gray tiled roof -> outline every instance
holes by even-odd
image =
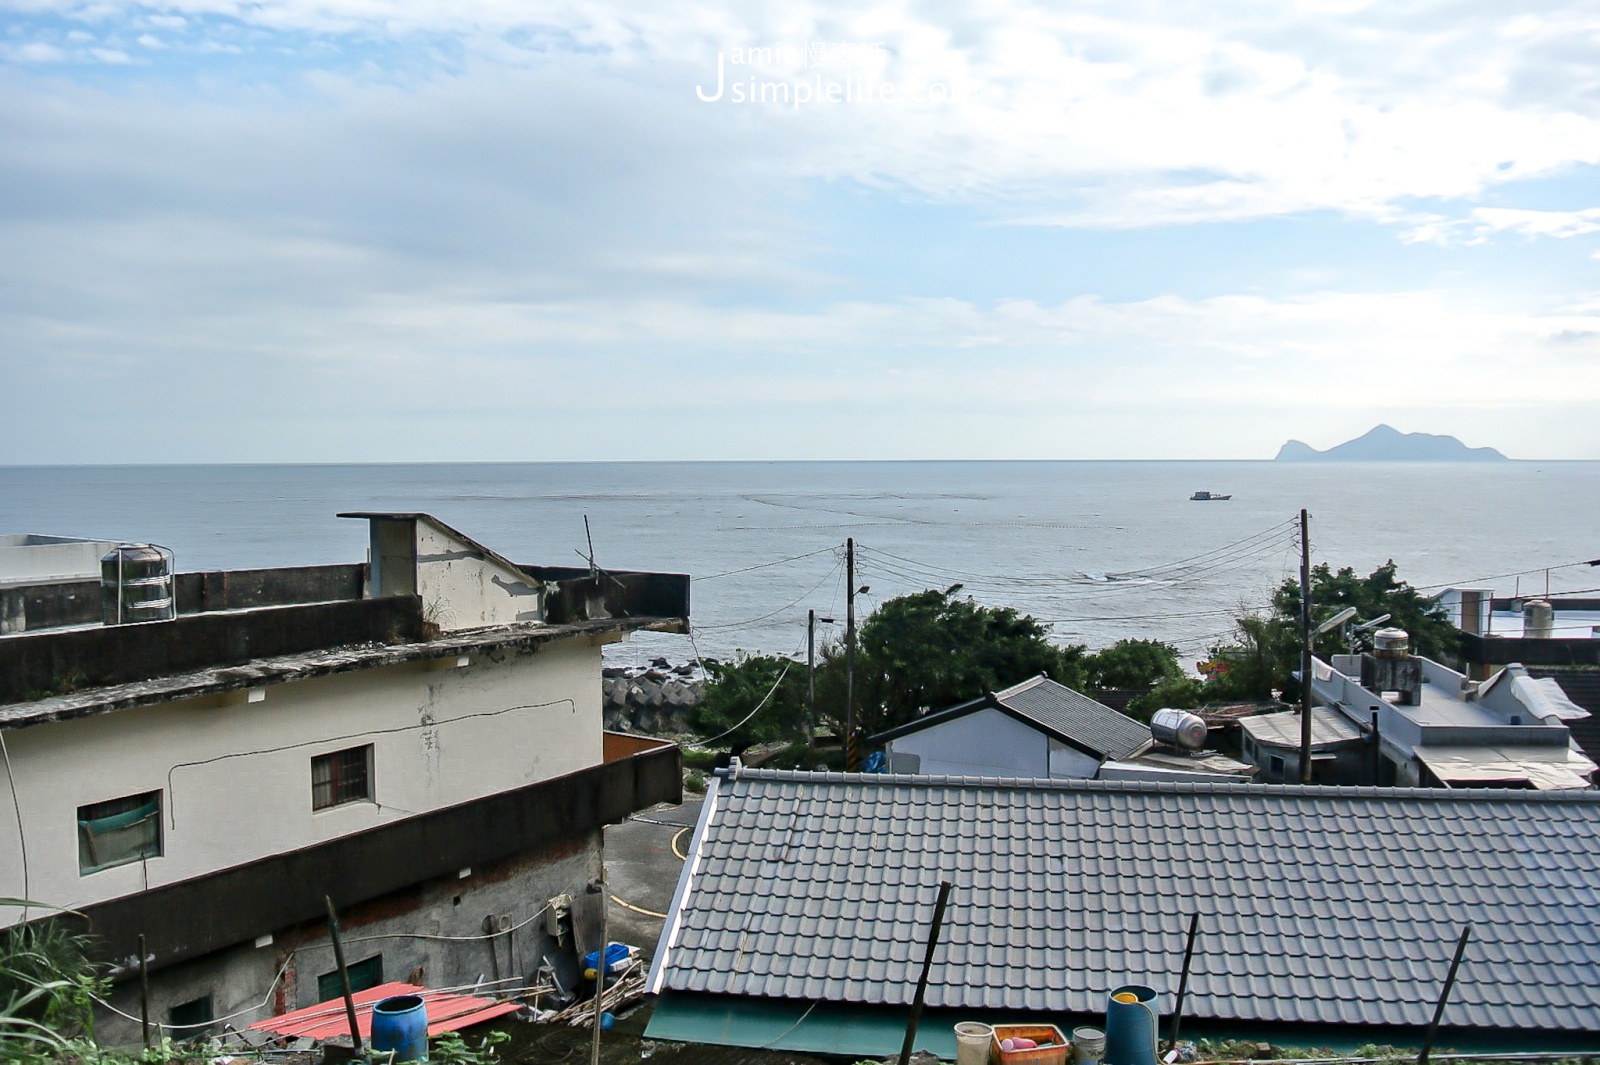
[[[1041,728],[1067,743],[1103,759],[1121,760],[1150,744],[1152,737],[1147,726],[1044,676],[1035,676],[1004,690],[929,715],[874,737],[874,741],[882,741],[924,729],[988,707],[997,707]]]
[[[930,1007],[1085,1013],[1102,1010],[1107,989],[1127,980],[1174,991],[1189,914],[1203,913],[1185,1015],[1245,1021],[1425,1025],[1462,925],[1472,921],[1474,934],[1444,1021],[1447,1026],[1600,1031],[1600,794],[933,778],[744,770],[718,779],[708,796],[651,975],[651,989],[855,1003],[908,1004],[940,879],[955,884],[926,999]]]

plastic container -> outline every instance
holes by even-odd
[[[1087,1027],[1074,1028],[1072,1035],[1073,1059],[1075,1065],[1100,1065],[1104,1058],[1106,1039],[1105,1033],[1098,1029]]]
[[[393,1051],[395,1062],[428,1061],[426,1004],[419,996],[405,995],[380,1000],[373,1008],[370,1033],[371,1046],[374,1051],[385,1052]]]
[[[1157,1065],[1157,991],[1142,985],[1126,985],[1115,989],[1108,996],[1105,1033],[1104,1065]]]
[[[607,945],[606,953],[607,973],[608,978],[623,971],[636,953],[636,949],[620,943],[614,942]],[[592,980],[596,978],[600,952],[596,951],[585,955],[583,961],[585,979]]]
[[[991,1062],[1001,1065],[1067,1065],[1069,1045],[1063,1033],[1053,1025],[1016,1024],[994,1026],[991,1038]],[[1025,1037],[1043,1045],[1031,1049],[1006,1051],[1002,1049],[1002,1043],[1006,1038]]]
[[[954,1026],[957,1050],[957,1065],[988,1065],[990,1058],[993,1029],[990,1025],[977,1022],[961,1022]]]

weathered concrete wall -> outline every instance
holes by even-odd
[[[431,668],[429,663],[401,665],[269,686],[257,703],[244,693],[194,699],[11,731],[7,739],[28,850],[28,888],[33,898],[74,909],[280,853],[601,764],[602,746],[598,647],[585,637],[539,647],[472,656],[464,668]],[[80,806],[150,791],[162,795],[163,856],[80,875],[75,815]],[[373,745],[373,799],[312,811],[311,757],[364,744]],[[0,812],[0,895],[24,897],[17,817],[8,802]],[[16,911],[0,911],[0,924],[17,919]]]
[[[224,571],[207,571],[177,574],[174,580],[179,614],[362,599],[367,575],[366,564],[349,564]]]
[[[380,956],[383,980],[412,982],[434,987],[457,987],[485,980],[485,988],[531,985],[548,957],[565,987],[575,987],[578,954],[596,947],[596,902],[584,889],[600,873],[600,831],[596,829],[492,865],[472,868],[469,876],[435,880],[340,911],[347,963],[354,964]],[[215,1018],[246,1011],[228,1022],[241,1029],[258,1020],[318,1003],[318,977],[335,969],[325,921],[273,930],[271,942],[259,947],[247,943],[151,975],[152,1020],[166,1024],[172,1007],[210,995]],[[543,914],[547,901],[565,893],[573,898],[577,927],[558,942],[547,934]],[[97,1013],[97,1034],[110,1044],[138,1042],[139,1023],[102,1009]],[[131,980],[120,984],[108,1001],[132,1018],[139,1015],[139,984]],[[509,917],[510,933],[485,935],[485,921]],[[582,946],[574,950],[574,933]]]
[[[273,608],[234,614],[202,614],[183,616],[171,621],[56,632],[27,633],[0,640],[0,705],[28,701],[50,694],[248,662],[252,658],[285,655],[352,644],[414,642],[423,638],[420,604],[416,598],[397,598]]]
[[[542,586],[514,567],[497,560],[478,545],[428,520],[416,520],[416,593],[422,598],[424,617],[445,632],[522,622],[537,622],[544,619]]]

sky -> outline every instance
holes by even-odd
[[[1529,458],[1600,460],[1600,4],[1523,2],[962,2],[406,0],[0,0],[0,463],[837,459],[1265,459],[1291,437],[1325,449],[1383,422]]]

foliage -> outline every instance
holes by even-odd
[[[92,1037],[92,996],[106,991],[109,983],[86,959],[87,937],[73,933],[57,918],[12,927],[0,934],[0,1058],[24,1057],[31,1052],[53,1052],[65,1048],[74,1037]],[[0,906],[37,906],[41,904],[0,898]]]
[[[1438,605],[1412,588],[1407,582],[1397,579],[1395,562],[1391,559],[1367,576],[1359,578],[1350,566],[1332,572],[1327,564],[1319,564],[1311,569],[1312,603],[1317,620],[1350,606],[1358,611],[1351,625],[1389,613],[1390,619],[1383,626],[1407,630],[1413,653],[1430,658],[1456,658],[1460,652],[1459,632]],[[1339,628],[1317,637],[1317,649],[1327,654],[1371,651],[1374,629],[1359,633]],[[1297,581],[1286,580],[1273,596],[1273,616],[1293,622],[1299,618],[1300,594]]]
[[[511,1039],[510,1033],[493,1029],[474,1043],[465,1039],[458,1033],[453,1032],[440,1035],[429,1044],[428,1060],[434,1065],[494,1065],[498,1058],[497,1047]]]
[[[1085,660],[1089,686],[1093,688],[1118,689],[1152,688],[1164,682],[1182,679],[1185,674],[1180,664],[1176,648],[1157,640],[1139,639],[1122,639],[1110,647],[1090,655]]]
[[[708,666],[710,675],[702,700],[688,711],[687,722],[696,733],[708,737],[729,733],[717,742],[736,747],[790,738],[804,731],[806,666],[783,657],[763,654],[750,655],[741,653],[734,662],[713,663]],[[762,709],[750,717],[759,704]],[[770,691],[771,698],[761,706]]]
[[[1200,706],[1206,700],[1207,692],[1205,685],[1201,682],[1185,676],[1165,679],[1151,690],[1132,699],[1125,709],[1126,715],[1148,724],[1156,710],[1164,708],[1188,709]]]
[[[860,627],[856,668],[857,726],[869,734],[912,721],[922,711],[941,709],[1014,684],[1042,673],[1075,689],[1085,686],[1084,647],[1058,648],[1050,643],[1044,623],[1009,608],[988,607],[958,596],[963,586],[956,584],[942,591],[928,590],[885,601]],[[844,731],[844,653],[836,643],[825,650],[825,669],[819,671],[818,704]]]
[[[1335,572],[1325,563],[1311,568],[1311,593],[1314,621],[1325,619],[1349,606],[1358,611],[1351,624],[1317,636],[1316,649],[1323,656],[1371,650],[1373,630],[1357,632],[1353,626],[1388,613],[1385,626],[1403,628],[1409,633],[1414,654],[1447,661],[1460,655],[1459,634],[1441,608],[1396,575],[1396,564],[1391,559],[1364,578],[1347,566]],[[1234,640],[1213,649],[1213,658],[1227,667],[1207,683],[1206,697],[1213,700],[1270,698],[1275,688],[1293,698],[1298,689],[1291,674],[1299,669],[1301,649],[1299,612],[1301,599],[1298,581],[1286,579],[1273,594],[1270,614],[1241,616],[1236,620]]]
[[[1295,626],[1289,621],[1256,615],[1245,615],[1236,619],[1233,641],[1211,648],[1211,659],[1221,667],[1205,682],[1206,701],[1217,702],[1272,699],[1275,689],[1286,689],[1292,685],[1288,672],[1299,668],[1299,637]]]
[[[702,794],[706,791],[707,779],[704,773],[699,770],[690,770],[684,777],[683,787],[686,792],[697,794]]]

